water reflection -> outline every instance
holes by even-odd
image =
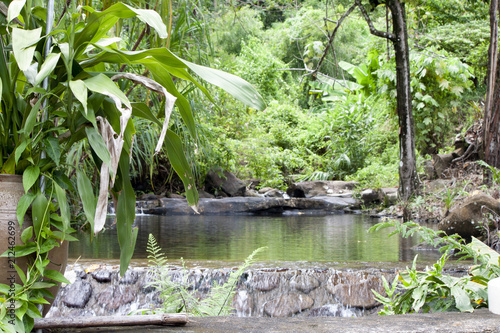
[[[388,237],[390,230],[384,230],[370,234],[366,231],[378,221],[367,216],[347,214],[343,215],[313,216],[296,215],[288,216],[138,216],[135,223],[140,230],[134,255],[135,259],[147,259],[146,245],[149,233],[153,234],[169,259],[174,260],[181,258],[198,260],[242,261],[257,248],[265,246],[269,248],[258,256],[261,261],[382,261],[386,262],[411,261],[416,253],[411,248],[418,240],[403,240],[396,236]],[[81,257],[85,259],[96,258],[115,259],[119,258],[119,247],[116,235],[116,229],[109,219],[107,230],[95,237],[90,247],[90,236],[85,234],[77,235],[81,242],[71,242],[70,247],[70,258]],[[419,252],[419,260],[430,261],[435,260],[439,255],[433,251]]]

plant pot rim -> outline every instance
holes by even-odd
[[[3,182],[11,182],[22,183],[22,175],[12,174],[0,174],[0,183]]]

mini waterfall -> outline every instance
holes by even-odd
[[[371,291],[373,289],[383,294],[382,276],[391,281],[391,274],[375,270],[351,271],[340,271],[333,269],[257,269],[247,271],[239,280],[232,303],[234,316],[262,316],[271,317],[316,316],[355,317],[373,313],[379,304],[375,300]],[[73,283],[62,287],[48,316],[53,317],[111,315],[123,315],[143,309],[153,309],[161,306],[160,291],[150,284],[153,272],[146,268],[129,269],[123,278],[119,279],[119,273],[116,268],[102,267],[92,271],[76,267],[65,275]],[[204,298],[215,283],[220,284],[227,282],[231,269],[208,269],[198,268],[187,271],[189,283],[197,297]],[[182,269],[171,269],[172,280],[182,280]]]

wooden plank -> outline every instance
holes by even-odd
[[[77,328],[98,327],[121,326],[150,325],[159,325],[182,326],[188,322],[188,314],[180,313],[178,314],[143,315],[117,316],[100,316],[64,318],[47,318],[35,319],[34,329],[61,328]]]

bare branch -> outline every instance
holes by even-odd
[[[342,23],[344,19],[350,15],[358,5],[357,1],[356,3],[351,6],[341,17],[337,22],[337,24],[333,31],[331,35],[328,43],[319,62],[318,63],[315,70],[311,73],[308,75],[312,75],[314,76],[319,70],[321,66],[324,61],[329,50],[332,45],[337,32]]]
[[[363,17],[367,23],[369,27],[371,34],[380,37],[390,39],[391,41],[395,41],[397,37],[393,34],[388,32],[376,30],[366,10],[362,4],[361,5],[361,0],[355,0],[355,5],[358,6],[361,12]]]

